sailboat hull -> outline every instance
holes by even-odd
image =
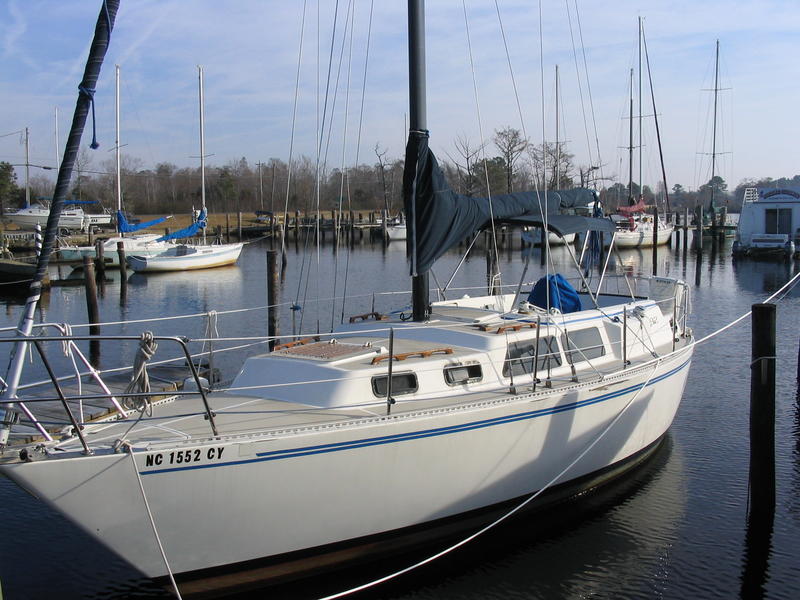
[[[614,246],[618,248],[653,247],[653,234],[652,229],[641,231],[619,231],[615,233],[614,242]],[[662,245],[667,244],[674,230],[672,225],[666,225],[658,229],[656,245]]]
[[[1,465],[2,472],[50,504],[150,577],[166,575],[137,480],[138,474],[173,573],[189,572],[316,548],[434,522],[505,502],[545,488],[607,428],[606,434],[555,483],[574,482],[618,465],[659,440],[671,425],[682,395],[691,359],[691,344],[656,365],[639,367],[602,381],[514,396],[504,393],[475,406],[453,405],[447,410],[413,411],[388,419],[376,415],[348,421],[347,427],[311,426],[300,430],[188,442],[167,447],[143,449],[132,454],[107,452],[86,457],[78,454],[33,462]],[[242,398],[222,397],[232,406]],[[272,401],[274,411],[284,404]],[[617,422],[611,422],[630,403]]]
[[[160,272],[193,270],[213,268],[234,264],[238,260],[244,244],[233,244],[206,246],[189,246],[177,245],[168,250],[151,256],[133,255],[126,258],[129,267],[133,270],[139,272]]]

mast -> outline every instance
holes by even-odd
[[[652,74],[649,61],[649,55],[647,46],[646,35],[642,28],[642,38],[645,55],[645,61],[647,69],[653,112],[654,121],[659,153],[660,164],[664,188],[665,206],[665,215],[670,212],[669,188],[668,187],[664,161],[663,149],[661,141],[659,124],[652,79]]]
[[[29,171],[30,167],[29,152],[29,129],[27,126],[25,129],[25,182],[26,202],[26,206],[30,206],[30,178]]]
[[[409,131],[427,131],[426,114],[426,86],[424,0],[408,0],[409,84],[410,116]],[[428,271],[412,274],[412,314],[413,320],[419,322],[427,320],[430,313]],[[416,239],[410,239],[407,243],[416,243]],[[416,234],[415,225],[412,229],[415,238]]]
[[[553,188],[556,189],[560,189],[559,171],[560,159],[559,130],[559,69],[558,65],[555,65],[555,115],[556,119],[555,136],[555,145],[556,155],[554,168],[555,180]]]
[[[59,150],[59,144],[58,121],[58,108],[56,105],[54,113],[54,121],[55,153],[55,159],[56,161],[55,165],[55,169],[58,170],[60,161]]]
[[[643,147],[642,138],[642,120],[643,116],[642,105],[642,18],[638,16],[638,24],[639,28],[638,33],[638,117],[638,140],[639,162],[639,198],[643,199],[643,178],[642,171],[643,167],[642,154]]]
[[[116,176],[116,184],[117,206],[118,212],[122,211],[121,173],[121,153],[120,130],[120,69],[119,65],[115,65],[115,127],[116,131],[115,140]],[[120,231],[120,235],[124,237],[124,233]]]
[[[205,153],[204,130],[204,111],[203,80],[203,70],[202,66],[198,65],[199,104],[200,140],[200,156],[201,178],[201,212],[205,211],[206,205],[205,174]],[[203,230],[203,244],[206,243],[205,227]]]
[[[629,205],[634,205],[633,192],[632,186],[633,182],[633,148],[634,150],[633,141],[633,109],[634,105],[633,100],[633,81],[634,71],[632,67],[630,70],[630,106],[629,129],[629,176],[628,197]]]
[[[718,95],[719,88],[718,85],[719,58],[719,40],[716,41],[715,66],[714,95],[713,123],[712,125],[712,155],[711,184],[711,191],[710,210],[715,210],[714,197],[714,183],[715,171],[716,149],[716,137],[717,117]]]

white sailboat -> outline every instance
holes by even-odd
[[[675,227],[664,220],[660,214],[653,215],[647,213],[653,210],[645,206],[643,193],[638,195],[638,200],[634,199],[633,184],[633,154],[634,146],[633,139],[634,103],[633,92],[634,70],[630,70],[630,102],[629,125],[629,161],[628,206],[621,206],[617,208],[620,214],[612,217],[616,224],[616,230],[613,243],[619,248],[651,247],[668,243]],[[643,37],[642,20],[639,17],[639,111],[639,140],[638,144],[639,154],[639,185],[642,186],[642,151],[643,147],[642,138],[642,120],[643,116],[641,87],[642,77],[642,41]],[[658,118],[654,109],[654,119]],[[658,124],[656,120],[656,129]]]
[[[29,130],[26,126],[24,130],[25,158],[25,206],[19,209],[7,211],[5,217],[8,221],[25,230],[33,230],[38,226],[45,228],[50,214],[50,207],[40,203],[31,203],[29,167],[31,166],[29,154]],[[62,210],[59,216],[58,227],[64,233],[74,230],[83,230],[86,225],[86,216],[80,207]]]
[[[104,262],[110,267],[119,267],[118,242],[122,243],[126,254],[134,253],[145,256],[160,253],[174,245],[174,243],[160,240],[161,234],[145,234],[125,235],[123,222],[118,222],[120,235],[109,237],[102,242]],[[115,114],[116,138],[115,142],[116,164],[116,188],[118,221],[124,219],[122,208],[121,159],[120,118],[120,66],[115,64]],[[85,256],[96,257],[97,251],[95,246],[66,246],[59,247],[60,259],[70,261],[80,261]],[[157,219],[149,223],[153,225],[164,221],[164,219]]]
[[[172,245],[163,251],[151,254],[135,253],[126,258],[129,267],[138,272],[149,272],[182,271],[204,269],[234,264],[239,259],[244,243],[226,244],[205,244],[205,220],[206,216],[205,185],[205,155],[204,122],[203,69],[198,65],[199,106],[200,112],[200,148],[202,209],[198,220],[195,224],[203,229],[203,244],[188,244]]]
[[[318,340],[304,339],[247,359],[227,392],[173,396],[119,421],[114,417],[55,435],[50,440],[4,452],[0,471],[55,508],[151,578],[177,574],[183,592],[227,588],[233,580],[215,578],[215,567],[249,570],[251,579],[293,577],[451,534],[460,526],[471,530],[538,493],[548,504],[591,488],[641,462],[657,448],[678,410],[693,352],[693,337],[686,325],[689,289],[682,281],[660,278],[605,277],[597,290],[577,281],[579,291],[550,275],[520,303],[520,293],[428,303],[427,271],[435,259],[464,237],[490,225],[477,211],[456,208],[469,200],[480,206],[487,200],[459,197],[446,186],[431,186],[445,181],[427,142],[424,103],[422,0],[409,0],[409,41],[412,58],[410,130],[405,167],[417,183],[405,194],[406,212],[416,245],[409,243],[414,267],[411,320],[399,310],[377,324],[360,320]],[[507,198],[495,198],[496,208],[509,211],[503,222],[543,227],[562,235],[591,229],[609,231],[609,220],[535,213],[536,194],[519,194],[525,203],[513,208]],[[34,419],[37,405],[26,401],[13,376],[3,401],[23,405]],[[0,417],[0,443],[6,445],[13,418]]]

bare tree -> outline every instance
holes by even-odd
[[[533,173],[538,189],[565,189],[573,187],[574,183],[573,176],[574,171],[573,154],[561,148],[557,149],[555,143],[546,143],[529,148]],[[558,168],[552,168],[558,159]],[[555,179],[558,172],[558,180]]]
[[[519,130],[509,127],[499,130],[495,130],[493,141],[500,152],[505,164],[507,193],[513,192],[513,185],[515,170],[515,164],[520,155],[528,148],[528,140],[524,138]]]
[[[390,162],[386,159],[386,155],[389,149],[383,149],[382,152],[378,141],[375,146],[374,150],[378,161],[377,167],[379,172],[383,194],[384,202],[384,208],[386,211],[387,217],[389,215],[390,207],[386,177],[386,171],[385,173],[386,166]]]
[[[465,135],[459,135],[454,142],[455,150],[462,160],[460,162],[447,153],[448,158],[454,163],[457,172],[462,193],[468,196],[474,195],[477,191],[479,187],[478,175],[475,168],[479,165],[479,155],[485,146],[485,143],[473,148],[471,141]]]

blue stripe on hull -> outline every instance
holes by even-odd
[[[637,384],[617,391],[559,406],[477,421],[456,425],[413,432],[319,445],[257,453],[255,458],[212,464],[196,465],[141,471],[141,475],[146,475],[229,466],[285,459],[388,444],[457,433],[541,417],[577,409],[613,399],[640,389],[643,385]],[[688,360],[677,367],[649,381],[647,385],[650,386],[670,377],[687,367],[690,361]]]

